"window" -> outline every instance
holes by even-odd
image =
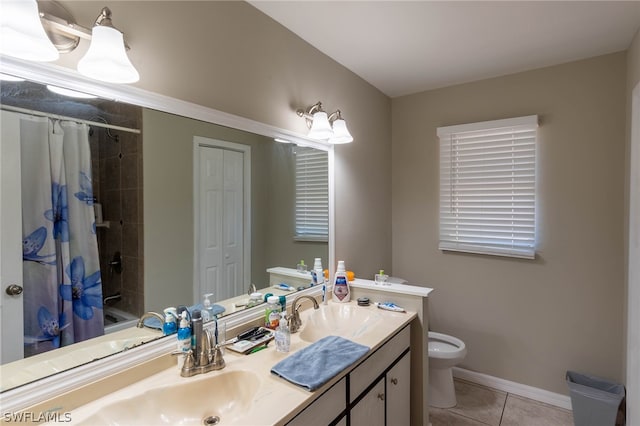
[[[446,250],[526,258],[533,259],[535,255],[535,200],[536,141],[537,115],[524,117],[437,128],[440,141],[440,236],[439,249]]]
[[[305,147],[297,146],[295,152],[295,186],[296,190],[295,211],[295,239],[303,241],[328,241],[329,225],[328,200],[328,155],[326,151]]]

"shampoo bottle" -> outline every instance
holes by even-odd
[[[180,326],[178,330],[177,337],[178,341],[177,348],[178,351],[187,352],[191,349],[191,330],[189,321],[187,319],[187,311],[183,311],[181,317]]]
[[[333,291],[333,295],[334,301],[339,302],[350,302],[350,289],[348,283],[344,261],[339,261],[336,273],[334,279]]]

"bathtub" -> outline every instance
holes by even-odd
[[[129,328],[136,325],[138,318],[132,314],[110,306],[104,306],[103,309],[105,334],[113,333],[113,332]]]

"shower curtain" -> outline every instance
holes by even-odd
[[[87,125],[20,114],[20,124],[23,231],[24,339],[25,357],[101,335],[104,331],[102,309],[102,292],[93,203],[94,202],[91,178],[91,160]]]

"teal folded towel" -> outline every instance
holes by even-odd
[[[271,372],[295,384],[303,387],[310,391],[316,390],[366,354],[370,348],[338,336],[327,336],[289,356],[272,367]]]

